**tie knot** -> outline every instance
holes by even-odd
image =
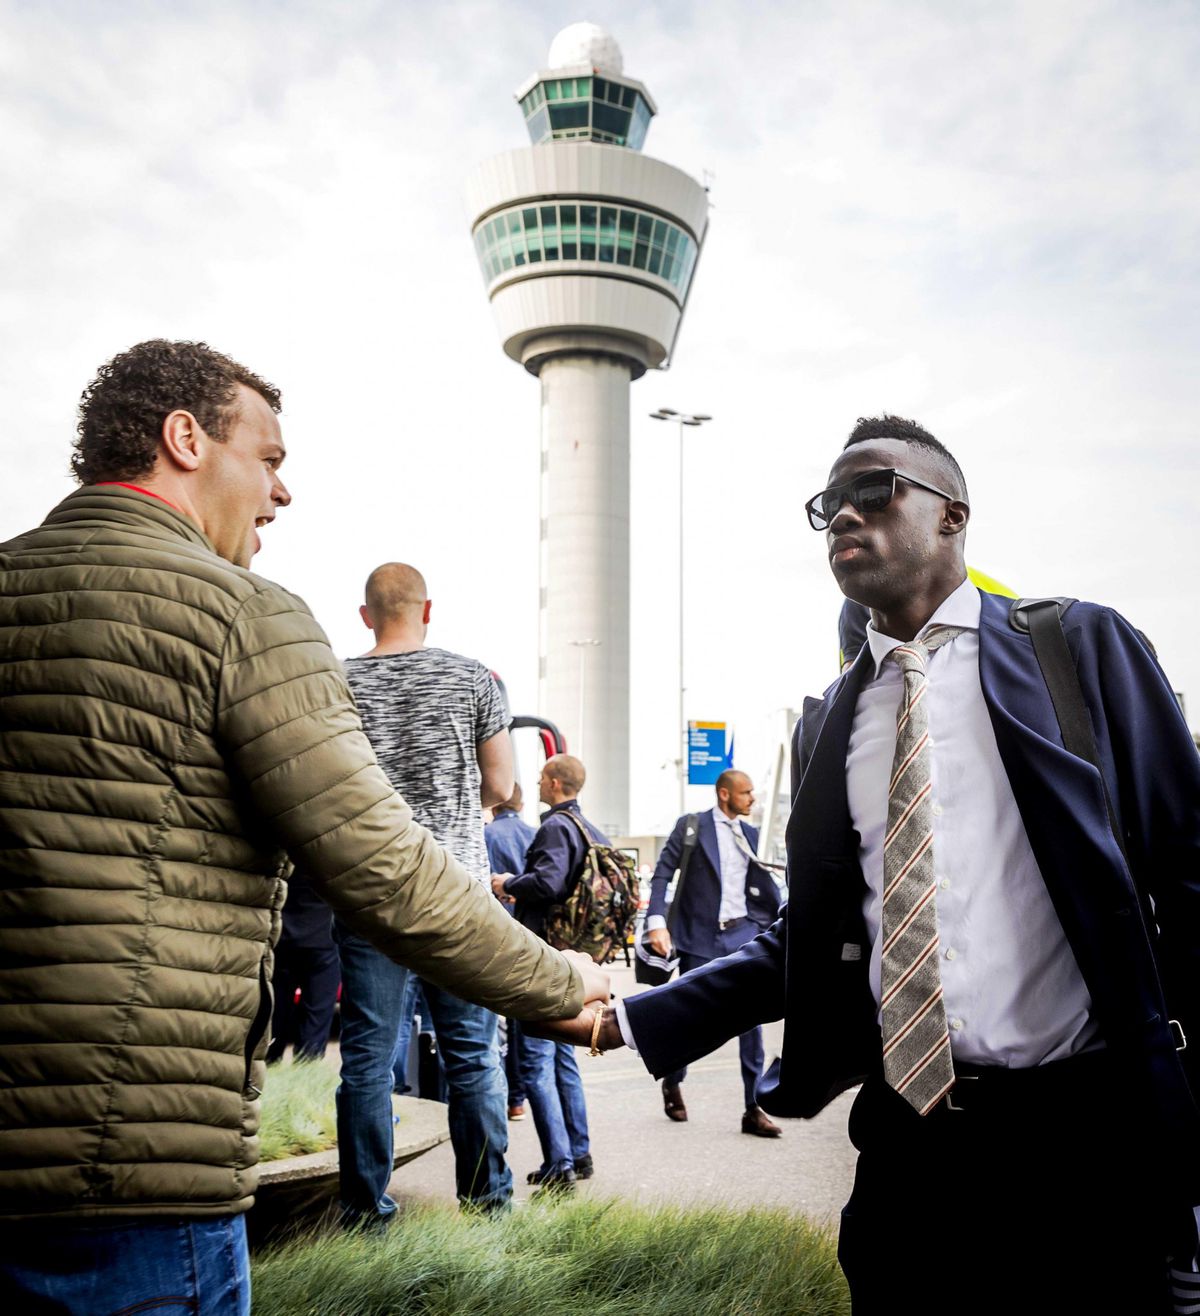
[[[965,628],[945,625],[938,625],[929,629],[921,640],[913,640],[892,650],[890,655],[903,672],[925,672],[929,654],[962,633]]]

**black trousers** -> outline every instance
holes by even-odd
[[[334,1014],[340,977],[340,966],[336,946],[300,947],[281,941],[276,950],[273,980],[274,1012],[272,1023],[273,1036],[267,1053],[267,1062],[281,1059],[288,1044],[293,1042],[295,1058],[318,1058],[324,1055]],[[297,988],[300,992],[299,1002],[295,1000]]]
[[[1170,1311],[1166,1258],[1181,1212],[1170,1210],[1159,1166],[1148,1165],[1143,1150],[1152,1140],[1132,1112],[1104,1052],[1033,1070],[980,1072],[960,1078],[950,1098],[964,1109],[937,1108],[922,1119],[878,1077],[865,1082],[851,1110],[849,1136],[860,1152],[853,1193],[842,1214],[838,1256],[850,1285],[855,1316],[904,1316],[908,1313],[988,1313],[1153,1316]]]

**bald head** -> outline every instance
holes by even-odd
[[[428,596],[425,580],[417,569],[408,564],[393,562],[378,566],[367,579],[365,590],[365,607],[371,618],[371,624],[377,631],[397,622],[420,623],[424,615]]]

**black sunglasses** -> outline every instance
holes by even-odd
[[[955,501],[955,496],[892,468],[864,472],[845,484],[830,487],[817,494],[804,505],[810,524],[814,530],[823,531],[828,528],[843,503],[847,500],[861,514],[876,512],[886,507],[895,495],[897,480],[901,480],[951,501]]]

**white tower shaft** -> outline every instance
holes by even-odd
[[[561,724],[571,750],[582,757],[588,774],[582,799],[587,816],[611,836],[625,835],[629,816],[629,502],[630,364],[610,357],[572,354],[552,357],[541,364],[542,483],[539,711]]]

